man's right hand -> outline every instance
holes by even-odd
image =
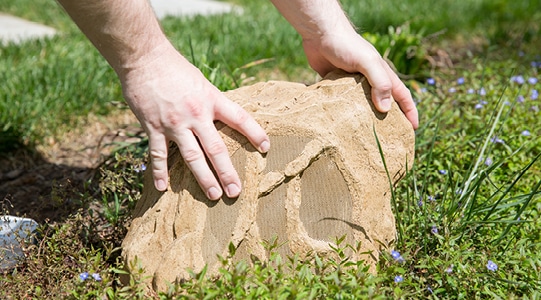
[[[144,58],[144,62],[120,75],[125,98],[148,134],[153,177],[156,189],[163,191],[168,187],[167,149],[169,141],[175,141],[183,158],[209,199],[216,200],[222,196],[222,187],[228,197],[237,197],[241,189],[240,179],[232,164],[228,151],[214,124],[214,120],[219,120],[246,136],[251,143],[261,152],[267,152],[270,146],[268,136],[256,121],[241,107],[228,99],[204,77],[202,73],[167,43],[159,47]],[[218,177],[217,179],[206,161],[207,156]]]

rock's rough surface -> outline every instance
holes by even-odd
[[[342,73],[332,73],[319,83],[307,87],[301,84],[285,82],[268,82],[240,88],[226,93],[228,98],[242,105],[264,128],[271,138],[271,149],[267,155],[259,154],[243,136],[222,124],[216,124],[227,145],[234,164],[243,182],[243,191],[238,199],[224,198],[217,202],[207,200],[176,148],[171,146],[169,158],[170,186],[167,192],[161,193],[153,188],[151,173],[147,171],[143,195],[136,208],[133,222],[123,243],[123,256],[128,263],[136,258],[151,280],[148,287],[158,290],[166,289],[166,283],[189,277],[186,269],[199,271],[207,264],[211,275],[221,266],[216,255],[227,257],[230,242],[238,248],[232,260],[246,259],[253,255],[265,260],[268,254],[262,242],[278,238],[278,243],[285,242],[277,251],[282,255],[303,254],[314,251],[324,254],[330,252],[330,245],[339,237],[346,235],[345,242],[354,245],[360,241],[362,252],[371,252],[351,259],[363,259],[372,264],[378,260],[379,251],[395,239],[395,220],[391,210],[390,187],[402,177],[414,156],[414,134],[411,126],[395,103],[390,113],[382,114],[376,111],[370,100],[370,87],[364,77]],[[380,144],[391,181],[387,175],[379,149],[377,139]]]

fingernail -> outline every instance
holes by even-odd
[[[240,189],[238,185],[234,184],[230,184],[225,188],[227,196],[231,198],[236,197],[240,194]]]
[[[163,191],[167,189],[167,186],[165,181],[163,180],[158,180],[156,183],[156,187],[159,191]]]
[[[207,193],[207,197],[212,200],[216,200],[220,198],[221,196],[221,191],[215,187],[210,187],[212,188],[209,188]]]
[[[263,153],[269,152],[267,151],[270,149],[270,145],[269,141],[264,141],[260,144],[259,149],[259,151]]]
[[[390,110],[391,108],[391,99],[389,98],[382,98],[380,102],[380,108],[385,112]]]

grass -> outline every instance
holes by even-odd
[[[284,258],[274,254],[271,265],[257,262],[251,267],[245,264],[230,266],[225,260],[221,278],[209,279],[201,274],[194,274],[194,279],[157,296],[162,299],[183,298],[269,298],[273,299],[442,298],[462,299],[491,298],[541,298],[541,237],[540,156],[541,150],[539,104],[534,91],[541,90],[541,59],[539,51],[540,4],[535,1],[393,1],[343,2],[353,21],[383,52],[391,48],[393,64],[415,76],[406,78],[417,101],[421,117],[421,127],[416,133],[416,161],[394,193],[393,201],[399,234],[394,253],[383,253],[376,275],[370,275],[362,262],[324,260],[304,261],[298,257]],[[50,1],[9,0],[0,3],[0,11],[9,12],[60,28],[65,34],[56,38],[0,47],[0,113],[0,145],[9,149],[41,143],[44,137],[52,135],[59,137],[69,128],[83,123],[87,113],[106,114],[122,102],[119,86],[111,70],[63,13]],[[3,275],[0,287],[1,298],[97,298],[124,299],[145,298],[134,273],[130,285],[120,286],[118,277],[124,272],[119,257],[119,246],[129,219],[129,211],[141,191],[141,173],[137,172],[145,159],[145,144],[125,149],[107,162],[79,200],[81,209],[63,222],[43,224],[38,245],[27,248],[27,259],[21,267]],[[267,3],[239,0],[246,10],[243,16],[224,15],[219,17],[168,18],[163,21],[164,29],[176,47],[190,58],[220,89],[229,89],[247,83],[276,77],[311,83],[315,78],[307,69],[298,36]],[[410,60],[402,55],[412,46],[423,55],[434,55],[434,49],[444,49],[456,62],[453,68],[438,69],[421,60]],[[84,272],[100,274],[101,281],[90,277],[83,281],[79,276]],[[409,33],[401,36],[396,28],[407,28]],[[344,259],[342,244],[335,252]],[[61,198],[63,191],[53,191]]]

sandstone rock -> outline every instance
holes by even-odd
[[[342,73],[332,73],[319,83],[307,87],[299,83],[273,82],[261,83],[227,92],[226,97],[240,104],[263,126],[271,138],[271,149],[267,155],[259,154],[243,136],[218,122],[217,126],[228,147],[233,162],[243,182],[243,191],[238,199],[224,198],[216,202],[208,201],[175,147],[171,146],[169,158],[170,188],[163,194],[153,188],[151,173],[147,171],[142,199],[138,203],[134,213],[134,220],[123,243],[123,255],[128,265],[136,259],[151,279],[148,286],[159,291],[166,288],[166,283],[188,278],[187,268],[199,272],[206,264],[210,274],[215,274],[221,265],[216,255],[227,257],[230,242],[238,249],[232,260],[248,259],[252,254],[265,261],[268,254],[262,242],[278,238],[278,243],[285,242],[277,251],[282,255],[303,254],[313,251],[323,254],[331,252],[330,244],[346,234],[345,242],[353,246],[360,242],[362,254],[351,253],[353,259],[363,259],[373,266],[379,257],[379,252],[395,239],[396,231],[390,201],[390,186],[398,181],[412,163],[414,154],[414,135],[412,127],[395,103],[389,113],[383,114],[376,111],[370,100],[370,87],[364,77]],[[388,179],[376,140],[377,134],[392,183]]]

